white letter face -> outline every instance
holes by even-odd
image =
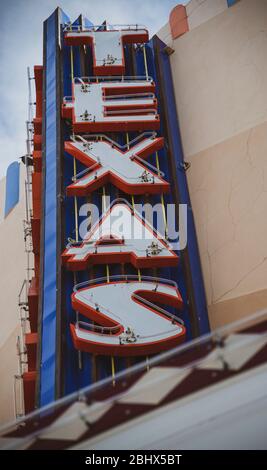
[[[66,188],[68,196],[85,196],[95,190],[107,183],[112,183],[119,189],[126,193],[135,195],[142,194],[149,194],[164,193],[169,191],[169,183],[154,172],[140,160],[152,154],[163,146],[164,140],[161,138],[156,138],[152,137],[144,138],[133,147],[123,153],[114,143],[107,140],[103,140],[82,142],[77,140],[73,142],[65,142],[65,151],[76,158],[89,168],[88,173]]]
[[[159,129],[160,123],[159,116],[157,113],[157,101],[154,94],[155,89],[155,85],[152,79],[144,80],[125,80],[94,82],[85,83],[78,79],[75,79],[73,85],[73,93],[72,100],[64,99],[62,112],[63,117],[71,119],[75,133],[82,132],[99,132],[114,131],[125,132],[130,131],[153,130]]]
[[[65,36],[65,43],[68,45],[88,45],[92,46],[93,66],[94,75],[98,76],[123,75],[125,74],[125,61],[123,44],[140,43],[147,42],[149,38],[148,31],[145,29],[110,30],[94,31],[89,29],[89,30],[66,31]]]
[[[131,263],[137,268],[176,266],[178,262],[179,258],[168,246],[161,236],[143,219],[127,205],[122,203],[117,203],[112,206],[104,215],[80,245],[75,244],[66,248],[62,255],[63,263],[71,270],[83,270],[94,264],[125,263]]]
[[[73,308],[103,327],[96,326],[91,323],[82,322],[71,326],[71,331],[74,344],[77,349],[92,353],[108,355],[131,356],[153,354],[177,345],[185,339],[185,328],[170,314],[156,306],[154,302],[164,305],[169,305],[182,308],[182,300],[177,288],[154,280],[148,281],[128,281],[92,285],[73,294],[72,301]]]

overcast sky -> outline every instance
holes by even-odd
[[[81,12],[95,24],[101,24],[106,18],[109,23],[123,24],[136,23],[145,24],[152,35],[167,22],[170,11],[177,3],[187,3],[177,0],[40,0],[0,0],[1,14],[1,32],[0,65],[1,69],[0,92],[1,101],[0,114],[0,178],[4,175],[10,162],[16,160],[25,153],[25,122],[27,118],[28,89],[27,84],[27,66],[32,67],[42,63],[42,23],[53,11],[59,5],[70,17],[74,21]]]

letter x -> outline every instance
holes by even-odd
[[[155,194],[169,191],[169,183],[163,179],[160,175],[150,169],[152,167],[144,165],[143,159],[147,157],[163,147],[164,138],[156,138],[152,136],[144,138],[129,149],[124,152],[119,149],[114,142],[107,140],[104,135],[102,140],[77,140],[65,142],[65,151],[69,154],[76,158],[88,168],[88,172],[76,181],[67,187],[67,195],[72,196],[84,196],[109,182],[113,184],[119,189],[128,194],[140,195],[141,194]]]

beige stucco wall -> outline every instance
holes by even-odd
[[[2,222],[4,218],[5,200],[5,178],[2,178],[0,181],[0,225],[1,223]]]
[[[195,155],[187,157],[191,164],[188,177],[191,199],[195,217],[202,264],[207,296],[209,305],[243,296],[266,288],[267,270],[267,217],[267,122],[264,123],[205,150]],[[225,320],[234,319],[230,310],[228,315],[224,312]],[[252,311],[258,308],[256,295],[255,305]]]
[[[192,204],[195,217],[202,265],[212,328],[252,312],[267,302],[267,147],[267,0],[241,0],[237,3],[172,42],[173,53],[170,57],[174,79],[177,105],[185,157],[192,164],[187,173]]]
[[[267,44],[267,2],[263,0],[241,0],[232,7],[174,41],[175,47],[175,53],[171,57],[172,68],[176,84],[176,94],[185,154],[192,155],[198,152],[263,122],[267,117],[267,97],[266,90],[267,68],[266,54]]]
[[[18,373],[18,364],[16,348],[16,343],[18,335],[20,335],[20,328],[18,302],[18,296],[22,283],[26,276],[26,257],[24,249],[23,226],[23,219],[25,219],[24,176],[24,165],[20,165],[20,201],[11,211],[7,217],[2,219],[0,223],[0,247],[1,284],[0,307],[0,316],[1,320],[0,337],[0,372],[2,380],[0,387],[0,425],[5,422],[14,418],[14,393],[13,389],[14,379],[14,375]],[[6,187],[4,178],[0,183],[0,188]]]
[[[2,379],[0,389],[0,398],[1,402],[0,409],[0,426],[5,423],[15,419],[15,388],[16,386],[16,391],[18,403],[18,408],[20,408],[21,400],[22,396],[21,391],[22,384],[18,381],[15,382],[14,377],[19,372],[18,367],[18,358],[16,352],[16,342],[21,330],[19,324],[17,324],[0,348],[0,372]]]
[[[227,0],[191,0],[185,4],[186,11],[188,24],[188,29],[191,30],[195,28],[213,18],[228,8]],[[169,46],[172,46],[173,42],[169,21],[156,33],[158,37]]]
[[[173,41],[172,38],[170,26],[169,22],[166,23],[168,24],[166,24],[157,32],[157,36],[166,44],[170,46],[171,46]]]
[[[227,0],[190,0],[186,5],[186,9],[188,20],[189,30],[197,27],[201,24],[205,22],[219,14],[228,8]]]

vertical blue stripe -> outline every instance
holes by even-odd
[[[236,3],[237,3],[238,0],[227,0],[228,7],[230,7],[234,5]]]
[[[5,202],[5,210],[4,214],[5,218],[19,201],[20,174],[20,164],[17,162],[12,162],[8,167],[6,175],[6,179]]]
[[[56,166],[57,148],[57,99],[56,84],[57,80],[56,73],[56,50],[57,46],[56,39],[57,19],[58,15],[56,10],[46,21],[47,30],[45,48],[46,52],[45,61],[46,80],[45,87],[46,104],[45,111],[45,150],[44,209],[43,215],[44,231],[44,237],[43,254],[44,258],[43,269],[43,295],[42,318],[42,343],[40,377],[40,405],[43,406],[51,402],[55,399],[55,376],[56,354],[56,294],[57,272],[57,200],[56,196],[57,186],[56,182],[57,176]]]
[[[187,204],[187,245],[189,258],[189,262],[192,281],[196,313],[199,330],[199,334],[202,335],[210,331],[205,292],[203,280],[199,253],[193,214],[191,204],[188,188],[186,175],[181,165],[184,161],[183,152],[177,113],[169,56],[163,52],[165,44],[156,37],[153,41],[159,41],[160,51],[158,59],[161,72],[161,83],[166,99],[166,111],[168,119],[169,130],[173,146],[173,150],[176,170],[177,182],[179,190],[181,204]]]

